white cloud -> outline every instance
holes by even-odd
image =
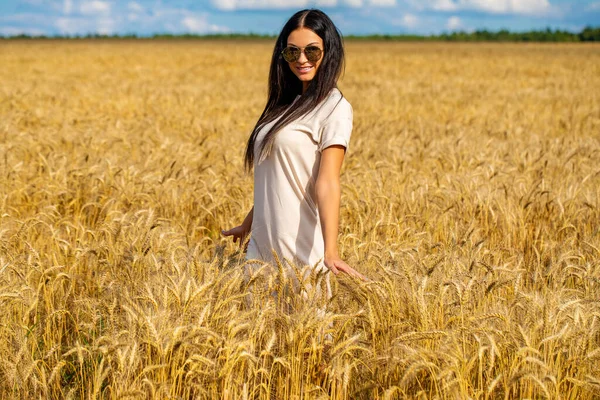
[[[239,7],[237,5],[238,1],[236,0],[213,0],[210,2],[214,5],[213,6],[222,10],[234,10]]]
[[[73,3],[72,0],[64,0],[63,5],[63,13],[67,15],[69,15],[72,11],[73,7]]]
[[[80,12],[85,15],[89,15],[106,14],[110,13],[111,8],[111,4],[106,1],[95,0],[90,1],[86,1],[80,4]]]
[[[512,0],[462,0],[458,2],[460,8],[467,8],[484,11],[492,13],[500,13],[508,11],[508,7]],[[523,0],[526,4],[529,0]]]
[[[124,18],[121,16],[115,16],[111,15],[111,3],[108,1],[95,0],[81,1],[77,6],[73,0],[62,0],[62,16],[57,17],[53,22],[60,34],[76,35],[95,34],[113,34],[117,32],[120,24]],[[76,10],[80,11],[77,14]]]
[[[600,11],[600,2],[596,2],[589,4],[586,8],[587,11]]]
[[[396,5],[396,0],[370,0],[369,4],[376,7],[392,7]]]
[[[553,10],[549,0],[429,0],[428,8],[435,10],[442,11],[475,10],[495,14],[545,14]]]
[[[194,32],[205,32],[208,28],[209,25],[205,17],[190,17],[192,16],[183,18],[181,22],[184,27],[188,30]]]
[[[343,0],[343,3],[348,6],[351,7],[358,8],[363,6],[363,1],[361,0]]]
[[[186,16],[181,20],[181,24],[185,27],[188,32],[197,33],[222,33],[231,31],[228,28],[209,23],[207,18],[204,14],[200,16]]]
[[[127,16],[127,21],[132,22],[138,21],[142,18],[140,14],[144,12],[144,7],[138,3],[134,1],[132,1],[127,4],[128,13]]]
[[[545,13],[551,10],[551,6],[548,0],[529,0],[525,1],[521,0],[509,0],[507,6],[503,11],[508,12],[512,11],[519,14],[530,14]]]
[[[311,3],[307,0],[210,0],[213,6],[222,10],[251,9],[265,9],[274,8],[278,9],[307,7]]]
[[[315,2],[315,6],[318,7],[335,7],[338,3],[338,1],[336,0],[318,0]]]
[[[50,15],[39,13],[0,14],[0,33],[7,35],[17,35],[21,33],[27,33],[31,35],[53,34],[72,35],[128,33],[133,32],[149,33],[162,32],[175,34],[188,32],[201,33],[208,33],[231,32],[229,27],[219,24],[215,24],[210,14],[190,11],[184,8],[178,8],[158,5],[150,9],[140,0],[129,0],[122,4],[122,9],[117,9],[117,3],[110,1],[55,0],[49,6],[54,12]],[[66,3],[71,9],[69,14],[64,13]],[[51,1],[49,0],[27,0],[31,1]],[[26,28],[30,26],[38,28]]]
[[[143,6],[138,3],[134,1],[132,1],[127,4],[127,6],[128,10],[132,12],[139,13],[143,12],[144,10]]]
[[[401,19],[397,22],[398,24],[407,28],[414,28],[419,25],[419,21],[418,17],[412,14],[407,13],[403,15]]]
[[[218,25],[210,22],[210,15],[206,13],[193,12],[184,8],[164,7],[157,6],[153,8],[150,12],[142,13],[130,12],[123,18],[124,22],[123,26],[126,27],[126,23],[135,21],[136,25],[143,28],[151,28],[153,32],[164,32],[176,34],[183,33],[226,33],[232,30],[226,26]]]
[[[453,16],[447,19],[446,27],[451,31],[454,31],[462,28],[463,26],[462,22],[460,18],[456,16]]]
[[[85,23],[82,23],[82,19],[80,18],[58,17],[55,22],[55,25],[59,30],[61,34],[72,34],[83,33],[83,28],[85,28]]]
[[[457,9],[458,7],[456,3],[454,1],[450,0],[435,0],[431,6],[434,10],[445,11],[453,11]]]
[[[342,5],[355,8],[360,8],[367,4],[376,7],[392,7],[396,5],[396,0],[211,0],[211,4],[218,9],[230,11],[240,9],[288,9],[312,7],[333,7],[338,5]]]

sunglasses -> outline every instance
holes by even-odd
[[[306,57],[309,62],[317,62],[321,58],[322,54],[322,50],[318,47],[314,45],[309,45],[303,49],[293,46],[289,46],[285,47],[281,53],[286,62],[296,62],[299,58],[303,50]]]

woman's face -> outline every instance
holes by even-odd
[[[303,84],[304,89],[314,77],[322,61],[324,54],[315,62],[310,62],[306,57],[304,51],[302,51],[298,60],[288,63],[291,70]],[[287,40],[287,46],[294,46],[303,50],[309,45],[318,47],[322,50],[324,50],[323,41],[315,32],[309,29],[302,27],[291,32]]]

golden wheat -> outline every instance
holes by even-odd
[[[347,70],[339,86],[354,107],[354,132],[343,169],[340,247],[343,258],[373,280],[363,283],[347,277],[331,277],[333,296],[329,301],[319,289],[326,279],[308,266],[294,266],[287,275],[282,259],[274,266],[245,262],[241,251],[218,232],[240,222],[252,204],[252,178],[243,174],[242,155],[248,133],[264,105],[271,45],[269,41],[5,41],[0,43],[0,313],[0,398],[149,398],[246,399],[541,398],[592,399],[600,396],[600,51],[598,45],[384,43],[348,42]]]

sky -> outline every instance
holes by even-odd
[[[0,35],[7,36],[20,34],[43,35],[127,34],[134,33],[141,36],[163,33],[179,34],[252,33],[276,35],[294,12],[306,8],[318,8],[327,13],[344,35],[385,34],[410,34],[429,35],[462,30],[467,32],[480,29],[522,31],[551,28],[579,32],[586,26],[600,26],[600,0],[171,0],[0,0]]]

